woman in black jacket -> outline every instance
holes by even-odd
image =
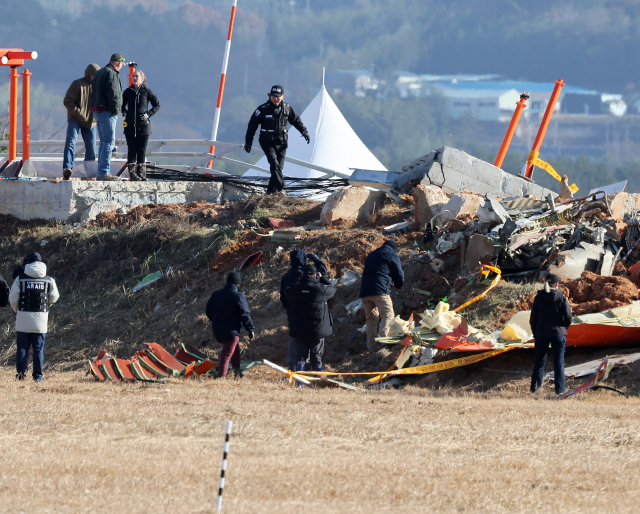
[[[535,392],[542,384],[544,371],[548,349],[550,344],[553,351],[555,391],[557,395],[565,392],[564,354],[566,346],[567,328],[572,324],[572,314],[568,300],[558,288],[559,280],[558,275],[550,274],[545,278],[544,289],[537,293],[532,306],[530,318],[530,324],[535,340],[535,359],[530,391]]]
[[[152,133],[150,119],[160,108],[160,104],[154,92],[147,86],[145,74],[137,69],[132,76],[133,85],[126,89],[123,93],[123,100],[122,113],[125,119],[124,124],[124,133],[127,141],[128,151],[128,171],[132,181],[146,180],[146,170],[145,166],[146,148],[150,133]],[[147,107],[151,104],[151,110]]]

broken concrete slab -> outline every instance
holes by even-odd
[[[420,183],[427,185],[436,185],[442,188],[444,192],[452,194],[463,191],[479,194],[485,196],[491,193],[503,197],[507,196],[522,197],[526,195],[533,195],[539,198],[546,198],[551,191],[546,189],[519,176],[509,174],[493,165],[471,156],[460,150],[448,147],[442,147],[405,166],[402,174],[395,179],[393,185],[394,189],[407,193]]]
[[[348,223],[352,223],[358,220],[364,219],[375,212],[375,210],[382,208],[385,200],[385,193],[380,191],[374,191],[361,187],[352,187],[335,192],[328,197],[323,207],[321,214],[322,225],[329,225],[339,219],[343,220]]]
[[[82,214],[80,218],[80,224],[86,224],[95,221],[96,217],[101,213],[112,212],[123,208],[118,202],[110,201],[97,201],[90,205]]]
[[[471,273],[480,268],[482,264],[486,264],[491,257],[494,249],[494,243],[492,239],[480,234],[473,234],[469,240],[466,251],[465,262],[466,272]]]
[[[640,194],[632,194],[624,192],[620,192],[613,195],[609,196],[609,207],[612,213],[612,218],[619,223],[623,223],[624,215],[632,212],[632,211],[640,209]]]
[[[415,210],[414,214],[415,218],[415,225],[422,229],[435,216],[441,212],[444,205],[449,201],[449,197],[437,186],[418,184],[413,191],[412,195],[414,200]]]
[[[441,211],[450,211],[452,219],[467,216],[475,217],[480,206],[484,204],[484,199],[479,196],[465,193],[458,194],[453,194],[447,203],[442,207]]]
[[[83,213],[95,202],[116,202],[127,210],[139,205],[152,203],[156,204],[183,203],[202,200],[218,204],[225,199],[232,201],[247,197],[245,193],[222,183],[174,181],[169,182],[153,181],[141,182],[119,181],[108,182],[75,180],[63,181],[13,179],[0,181],[0,214],[9,214],[21,219],[49,219],[78,221]]]

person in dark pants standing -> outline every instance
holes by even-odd
[[[95,161],[96,153],[96,123],[91,110],[90,99],[92,92],[92,82],[96,72],[101,68],[96,64],[91,64],[86,68],[84,78],[76,80],[71,84],[66,93],[63,101],[67,111],[68,122],[63,161],[63,178],[68,181],[71,176],[75,158],[74,152],[78,135],[81,132],[85,145],[85,161]]]
[[[9,301],[16,315],[17,349],[16,365],[17,371],[16,379],[24,380],[27,367],[27,359],[29,350],[33,345],[33,379],[37,382],[41,382],[44,357],[44,348],[48,324],[48,317],[49,305],[56,302],[60,296],[54,279],[47,275],[47,267],[41,260],[40,254],[32,253],[25,258],[25,270],[14,280],[9,297]]]
[[[206,306],[206,315],[211,320],[213,333],[217,341],[223,345],[218,366],[218,378],[227,376],[229,362],[231,362],[236,378],[242,377],[240,366],[240,359],[239,338],[242,325],[249,333],[249,340],[253,339],[255,331],[246,297],[239,289],[241,278],[237,272],[233,272],[228,275],[226,284],[223,288],[214,292],[211,296]]]
[[[300,280],[286,289],[285,293],[287,300],[289,316],[289,335],[295,341],[297,357],[295,371],[304,371],[307,357],[310,353],[312,371],[322,371],[322,357],[324,349],[324,338],[332,335],[332,328],[333,322],[327,302],[335,295],[336,289],[326,277],[319,277],[316,268],[312,263],[304,266]]]
[[[562,394],[565,390],[564,356],[566,345],[567,328],[572,324],[572,314],[568,300],[558,288],[559,280],[558,275],[550,274],[546,278],[543,289],[538,292],[534,300],[530,317],[530,324],[535,340],[535,359],[530,389],[532,393],[541,387],[549,345],[551,345],[553,353],[555,390],[556,394]]]
[[[269,94],[270,100],[258,107],[250,118],[245,139],[245,151],[250,153],[254,136],[257,129],[260,125],[259,143],[266,156],[269,163],[271,176],[267,190],[267,194],[276,194],[284,190],[285,183],[282,171],[284,166],[288,138],[287,123],[293,125],[301,134],[309,145],[310,137],[300,118],[289,104],[283,102],[284,94],[282,86],[274,85]]]
[[[118,114],[122,107],[122,89],[119,74],[125,60],[121,54],[116,53],[111,56],[110,62],[103,68],[97,71],[92,82],[91,108],[94,118],[97,123],[97,130],[100,141],[98,153],[98,171],[96,180],[119,180],[111,174],[110,165],[112,150],[115,145],[115,134]]]
[[[160,108],[160,104],[155,94],[147,85],[145,74],[137,69],[132,76],[133,85],[127,88],[123,93],[122,113],[124,117],[124,133],[127,141],[128,151],[128,172],[132,181],[146,181],[146,149],[149,137],[152,132],[150,119]],[[149,103],[152,107],[149,111]]]
[[[280,290],[280,300],[283,307],[287,312],[287,316],[290,321],[290,313],[285,292],[288,287],[298,282],[301,276],[304,266],[309,259],[316,267],[319,277],[327,275],[327,269],[325,264],[316,254],[312,253],[307,254],[304,250],[294,250],[290,252],[290,268],[281,279]],[[290,338],[288,347],[287,358],[287,368],[293,371],[296,365],[296,355],[297,353],[295,340]]]

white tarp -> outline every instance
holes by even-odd
[[[309,131],[311,141],[308,145],[295,128],[288,126],[289,134],[287,156],[348,175],[356,168],[383,171],[387,171],[381,162],[370,152],[351,127],[329,95],[323,85],[318,95],[314,98],[301,115],[302,122]],[[322,176],[322,172],[286,162],[283,171],[284,176],[300,178],[314,178]],[[270,168],[265,156],[255,165],[268,169]],[[263,173],[250,169],[245,174],[252,176],[259,176]],[[254,147],[257,151],[261,151],[258,141],[254,141]],[[260,134],[258,130],[256,137]]]

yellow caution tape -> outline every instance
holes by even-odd
[[[560,176],[550,164],[538,158],[540,152],[536,151],[531,151],[528,157],[528,161],[538,167],[546,171],[557,180],[561,182],[563,180]],[[572,193],[576,193],[579,189],[575,183],[568,187]]]
[[[480,269],[480,273],[487,277],[490,271],[492,271],[497,274],[490,286],[482,293],[466,302],[460,306],[454,309],[454,312],[457,312],[466,307],[480,300],[485,297],[487,293],[497,285],[501,278],[501,270],[496,267],[487,265],[483,265]]]
[[[327,372],[309,372],[303,371],[295,372],[299,375],[334,376],[344,376],[379,375],[385,376],[408,375],[415,375],[431,373],[472,364],[506,352],[516,347],[507,347],[502,349],[486,352],[465,357],[437,363],[395,370],[389,370],[382,372],[378,371],[374,372],[353,372],[349,373]]]

